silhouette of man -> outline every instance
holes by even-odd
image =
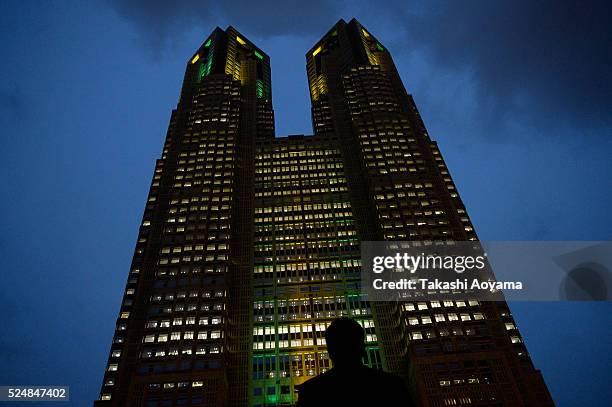
[[[367,367],[362,363],[362,359],[365,355],[364,330],[355,320],[343,317],[335,320],[330,324],[325,333],[328,352],[333,363],[333,368],[298,386],[298,401],[296,407],[331,406],[400,406],[405,407],[412,406],[406,385],[403,379],[396,375]]]

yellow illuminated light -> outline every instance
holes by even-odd
[[[318,75],[310,85],[310,89],[312,98],[315,102],[319,99],[321,95],[327,94],[327,85],[326,80],[324,75]]]
[[[193,64],[197,62],[200,58],[199,54],[196,54],[191,61],[191,64]]]
[[[237,42],[241,44],[242,45],[246,45],[246,43],[243,39],[238,36],[236,36],[236,38]]]
[[[322,48],[320,45],[318,48],[314,50],[312,54],[313,56],[313,57],[317,55],[317,54],[321,52]]]
[[[362,27],[362,32],[363,34],[366,38],[370,38],[370,34],[364,29]]]

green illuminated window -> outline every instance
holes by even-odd
[[[254,53],[256,57],[262,60],[263,60],[263,55],[258,52],[257,50],[254,50]]]
[[[256,82],[256,94],[257,98],[269,98],[270,96],[270,92],[268,87],[264,85],[263,81],[258,79]]]
[[[203,78],[207,76],[211,73],[213,61],[214,51],[214,45],[211,37],[204,43],[203,47],[206,48],[203,52],[203,55],[199,59],[200,63],[198,67],[197,82],[200,82]]]
[[[205,75],[206,77],[205,70],[206,70],[205,68],[206,64],[203,63],[199,65],[198,76],[198,81],[200,81]]]

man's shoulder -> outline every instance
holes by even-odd
[[[298,391],[308,390],[314,387],[318,387],[327,385],[334,380],[335,374],[333,370],[329,370],[316,376],[316,377],[310,379],[297,386]]]
[[[338,371],[332,369],[313,378],[297,386],[299,401],[297,405],[301,407],[312,406],[335,406],[339,405],[370,406],[374,405],[397,406],[411,406],[406,384],[400,376],[364,366],[359,368]],[[327,395],[324,402],[320,397],[322,393]]]
[[[403,379],[398,375],[381,370],[367,367],[360,373],[364,376],[367,376],[369,380],[373,380],[381,382],[393,384],[396,383],[403,383]]]
[[[303,383],[297,386],[299,390],[305,390],[307,391],[313,388],[317,388],[336,384],[350,377],[350,382],[357,383],[363,381],[372,383],[373,382],[385,384],[394,384],[403,383],[403,380],[400,376],[380,370],[364,366],[361,368],[352,370],[350,375],[343,374],[343,372],[338,372],[334,369],[332,369],[306,381]]]
[[[334,374],[328,371],[306,381],[296,386],[296,388],[298,395],[298,402],[297,406],[308,406],[321,405],[321,400],[317,400],[320,394],[325,394],[332,393],[335,386]]]

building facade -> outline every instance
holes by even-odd
[[[178,105],[172,114],[161,158],[157,161],[98,402],[94,406],[290,406],[297,400],[297,385],[331,368],[323,333],[334,317],[351,316],[366,330],[367,364],[405,376],[418,406],[543,406],[554,405],[539,371],[534,367],[506,303],[465,300],[394,303],[369,302],[360,290],[360,242],[371,240],[477,240],[477,236],[435,142],[429,136],[411,96],[406,92],[388,50],[355,19],[347,23],[341,19],[306,55],[314,135],[275,137],[269,56],[233,28],[216,29],[189,60]]]

